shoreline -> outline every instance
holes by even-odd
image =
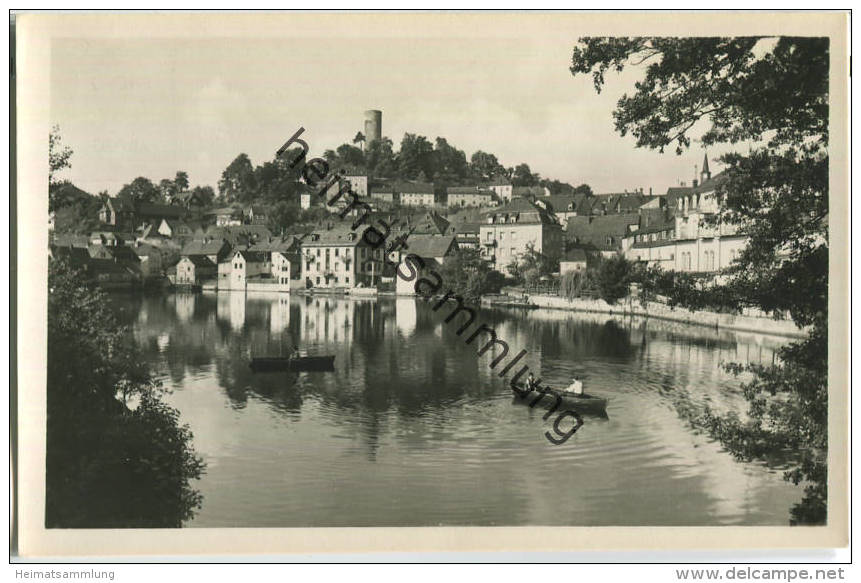
[[[556,296],[538,295],[526,295],[525,302],[532,308],[578,312],[595,313],[659,319],[710,328],[771,335],[787,338],[800,339],[806,337],[806,331],[797,327],[791,320],[779,320],[767,317],[739,314],[728,314],[706,311],[693,311],[682,308],[671,308],[658,302],[647,302],[644,308],[638,301],[629,300],[612,306],[603,300],[579,299],[570,300]],[[503,301],[499,302],[483,298],[480,304],[484,307],[524,307]]]

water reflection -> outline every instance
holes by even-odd
[[[740,335],[662,321],[554,311],[482,310],[479,317],[510,345],[510,356],[526,349],[525,363],[550,385],[564,386],[573,375],[586,379],[587,390],[609,396],[608,419],[591,418],[564,446],[551,446],[543,435],[551,427],[540,408],[515,407],[505,381],[488,365],[500,354],[498,346],[478,358],[479,340],[468,346],[443,319],[447,313],[413,299],[357,300],[342,297],[207,293],[150,297],[114,296],[118,317],[130,324],[145,357],[173,391],[170,398],[194,432],[196,446],[210,466],[200,485],[206,501],[191,526],[336,526],[460,524],[663,525],[686,524],[786,524],[789,506],[801,496],[773,468],[737,462],[703,436],[694,434],[675,412],[680,399],[725,410],[744,408],[738,382],[718,366],[725,361],[771,362],[782,340],[758,335]],[[308,354],[335,354],[335,372],[253,374],[247,364],[252,356],[285,354],[295,343]]]

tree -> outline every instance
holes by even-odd
[[[450,289],[462,297],[466,302],[479,302],[481,294],[498,293],[504,282],[504,276],[492,270],[486,261],[482,259],[478,250],[464,248],[458,250],[443,263],[439,270],[439,274],[446,288]]]
[[[606,72],[645,64],[644,78],[635,85],[635,94],[621,96],[613,115],[618,133],[633,135],[638,146],[661,150],[672,145],[680,155],[695,138],[705,144],[751,142],[751,148],[720,157],[727,168],[717,190],[724,209],[714,220],[735,225],[747,233],[750,241],[730,272],[728,282],[701,289],[679,278],[676,299],[683,305],[713,304],[735,310],[746,305],[789,314],[799,326],[811,326],[810,336],[779,351],[780,365],[732,367],[753,373],[755,379],[743,387],[749,404],[748,419],[718,415],[708,410],[692,416],[692,422],[705,427],[740,459],[763,459],[776,450],[797,451],[796,464],[784,474],[789,481],[805,484],[805,498],[791,510],[792,523],[823,523],[827,516],[827,368],[828,204],[829,40],[815,37],[673,38],[640,37],[632,38],[581,38],[573,51],[571,71],[573,75],[591,74],[596,91],[601,90]]]
[[[256,192],[256,184],[253,166],[247,154],[241,153],[233,160],[223,172],[218,184],[219,195],[223,201],[228,203],[252,200]],[[295,158],[289,158],[285,155],[285,159],[292,160]]]
[[[595,281],[602,298],[609,304],[615,304],[618,300],[627,296],[632,279],[633,271],[631,262],[621,255],[615,255],[615,256],[601,260],[597,267],[595,274]]]
[[[415,179],[422,171],[428,177],[432,178],[435,174],[434,153],[432,144],[428,141],[426,137],[414,134],[406,133],[402,140],[397,158],[398,164],[398,171],[401,177],[408,179]]]
[[[175,186],[177,193],[182,193],[188,190],[189,186],[189,181],[188,174],[183,171],[178,171],[173,182]]]
[[[143,177],[137,177],[130,183],[123,186],[117,194],[118,197],[128,199],[132,201],[136,204],[141,203],[155,203],[163,200],[159,188],[155,186],[150,179]]]
[[[339,162],[343,165],[358,168],[362,168],[365,164],[364,153],[360,148],[347,144],[343,144],[336,149],[336,151]]]
[[[588,196],[592,196],[593,192],[591,188],[588,184],[581,184],[573,189],[572,194],[584,194]]]
[[[434,149],[435,165],[438,177],[443,181],[449,183],[455,183],[462,182],[466,177],[468,173],[468,166],[464,152],[450,145],[445,138],[437,137],[435,141]]]
[[[60,171],[66,168],[71,168],[70,159],[73,153],[70,147],[62,145],[62,139],[59,125],[53,125],[49,135],[49,184],[54,184],[58,182],[56,174]]]
[[[366,168],[369,174],[378,178],[389,178],[394,177],[398,170],[397,161],[393,149],[393,144],[391,140],[385,136],[380,139],[366,144],[365,154]]]
[[[79,274],[62,261],[49,262],[46,470],[46,528],[137,528],[178,527],[201,506],[202,496],[190,486],[203,473],[204,464],[191,447],[191,431],[178,423],[179,413],[161,401],[161,389],[141,363],[130,335],[118,325],[109,307],[110,301],[104,293],[86,283]]]
[[[169,201],[173,199],[176,194],[176,187],[174,181],[167,179],[162,179],[159,183],[158,188],[161,198]]]
[[[354,144],[360,143],[363,150],[366,140],[364,134],[360,131],[359,133],[358,131],[352,142]]]
[[[538,174],[533,174],[528,164],[522,163],[514,168],[512,179],[512,186],[533,186],[538,185],[540,178]]]
[[[215,199],[215,192],[211,186],[205,185],[207,186],[196,186],[192,191],[195,196],[201,201],[201,207],[207,207],[211,206]]]
[[[490,180],[495,176],[500,175],[506,175],[506,170],[498,161],[495,155],[484,152],[479,150],[474,153],[470,160],[470,169],[474,176],[479,180]]]
[[[59,125],[54,125],[49,134],[49,208],[54,211],[55,202],[51,195],[52,189],[61,182],[56,175],[64,169],[71,168],[71,164],[70,159],[73,153],[70,147],[62,145],[62,139]]]

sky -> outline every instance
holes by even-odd
[[[633,137],[620,137],[613,127],[612,112],[616,102],[644,72],[636,69],[608,75],[605,89],[597,95],[589,76],[575,78],[568,70],[573,44],[582,32],[573,27],[528,22],[502,33],[434,26],[420,35],[388,34],[379,27],[354,26],[348,35],[320,33],[321,28],[299,33],[286,27],[276,35],[196,36],[191,38],[135,37],[56,39],[51,49],[51,121],[59,125],[64,143],[73,149],[72,168],[62,175],[92,194],[106,189],[111,195],[139,175],[153,179],[172,178],[179,169],[189,173],[191,184],[216,186],[222,171],[241,151],[248,154],[255,165],[272,159],[276,150],[301,126],[314,155],[351,140],[362,129],[365,109],[381,109],[383,133],[398,146],[405,132],[422,134],[432,141],[440,135],[469,156],[478,149],[494,153],[505,167],[527,162],[534,172],[577,185],[587,182],[595,192],[618,192],[640,188],[657,193],[694,178],[694,166],[702,163],[704,149],[697,143],[683,156],[635,148]],[[716,173],[719,150],[709,150],[711,170]]]

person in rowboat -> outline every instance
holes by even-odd
[[[299,350],[298,346],[294,344],[291,350],[289,356],[290,361],[299,357]]]
[[[571,383],[564,391],[572,393],[576,395],[583,395],[583,383],[576,378],[573,378]]]
[[[537,390],[537,383],[533,373],[530,372],[527,378],[525,385],[527,390]]]

